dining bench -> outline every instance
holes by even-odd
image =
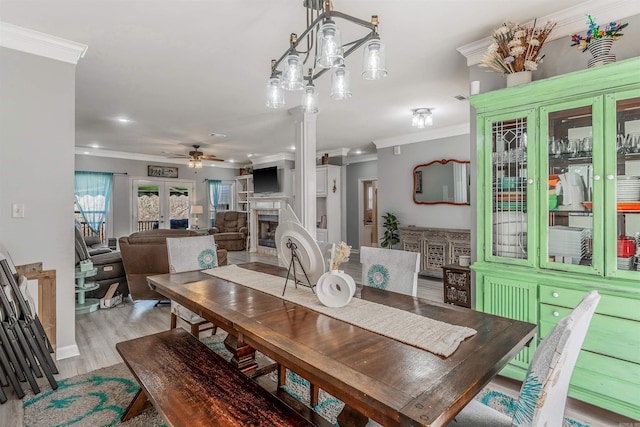
[[[115,344],[117,350],[141,387],[121,417],[121,421],[125,422],[153,406],[170,426],[197,425],[224,426],[326,426],[331,424],[302,404],[295,409],[241,372],[181,327]],[[280,396],[285,392],[274,391]]]

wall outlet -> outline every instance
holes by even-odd
[[[12,217],[15,218],[24,218],[24,204],[20,203],[13,203],[12,206]]]

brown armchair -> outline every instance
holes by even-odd
[[[247,213],[239,211],[225,211],[216,213],[215,222],[215,227],[210,230],[210,234],[214,235],[215,241],[219,248],[225,249],[229,251],[240,251],[245,250],[248,236]]]
[[[150,288],[146,280],[146,276],[169,273],[169,266],[166,239],[174,237],[199,236],[195,231],[179,229],[155,229],[133,233],[129,236],[119,237],[119,244],[130,293],[132,300],[168,300],[168,298]],[[227,265],[227,250],[218,248],[217,252],[218,266]]]

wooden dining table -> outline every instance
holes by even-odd
[[[263,292],[198,271],[148,276],[149,285],[155,290],[198,314],[228,332],[228,346],[234,353],[234,363],[243,370],[256,369],[254,354],[257,350],[344,402],[345,408],[338,418],[340,425],[360,425],[370,418],[385,426],[446,426],[464,406],[510,361],[533,339],[537,331],[536,325],[446,304],[367,287],[360,287],[357,296],[363,299],[390,306],[443,322],[475,329],[478,333],[464,341],[454,353],[446,358],[331,317]],[[287,270],[281,267],[255,262],[238,265],[244,268],[283,277],[283,287]]]

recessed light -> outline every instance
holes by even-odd
[[[249,153],[248,152],[247,157],[251,158],[253,155],[253,153]]]
[[[228,136],[225,134],[213,132],[211,132],[210,135],[211,136],[215,138],[225,138]]]
[[[228,159],[227,161],[231,163],[235,163],[235,160],[233,159]]]
[[[117,117],[116,120],[121,123],[130,123],[131,121],[131,120],[125,117],[121,116],[122,117]]]
[[[89,146],[93,148],[100,148],[100,145],[96,142],[92,143]]]
[[[295,146],[291,146],[291,150],[294,151],[296,150],[296,147]]]

